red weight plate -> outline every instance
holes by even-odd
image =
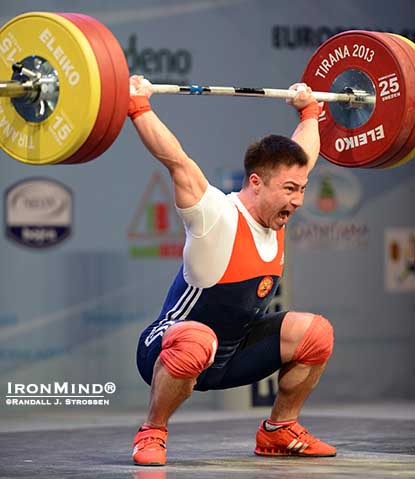
[[[412,69],[412,74],[405,79],[408,81],[407,93],[410,97],[410,104],[408,108],[408,113],[410,114],[411,120],[409,127],[410,132],[407,140],[400,150],[388,161],[376,167],[377,168],[387,168],[397,166],[409,155],[411,154],[415,148],[415,44],[411,44],[409,40],[394,34],[384,33],[380,35],[386,36],[385,40],[389,43],[394,43],[404,50],[407,58],[407,61]]]
[[[303,81],[307,83],[316,91],[330,91],[336,79],[350,70],[360,72],[368,78],[376,93],[376,104],[368,119],[355,128],[344,126],[334,119],[329,106],[325,105],[325,114],[319,121],[322,144],[321,155],[333,163],[347,167],[371,167],[384,163],[398,151],[407,140],[408,135],[404,127],[410,119],[407,110],[408,104],[405,77],[409,69],[400,57],[403,53],[392,47],[371,32],[357,30],[341,33],[331,38],[322,45],[310,59],[303,76]],[[393,90],[398,89],[397,94],[385,95],[384,82]],[[356,89],[356,85],[351,86]]]
[[[61,16],[72,22],[83,34],[88,40],[95,54],[100,72],[101,84],[101,92],[100,105],[95,125],[85,143],[72,155],[59,164],[74,164],[88,161],[93,159],[93,153],[106,134],[115,108],[115,74],[111,60],[100,34],[96,29],[83,20],[70,13],[57,13]]]
[[[87,159],[77,162],[79,163],[92,160],[104,153],[112,144],[118,136],[127,116],[129,99],[129,68],[123,51],[119,43],[110,30],[94,18],[81,14],[70,14],[78,19],[82,19],[95,28],[100,34],[106,47],[108,56],[111,60],[113,69],[115,73],[115,100],[110,102],[114,105],[114,109],[108,129],[102,140]]]

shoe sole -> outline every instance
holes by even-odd
[[[261,456],[281,456],[304,457],[335,457],[337,453],[331,454],[303,454],[278,450],[272,449],[273,448],[267,449],[258,449],[258,448],[254,450],[254,454]]]
[[[151,462],[153,463],[139,463],[135,461],[134,460],[135,465],[140,466],[147,466],[156,467],[165,466],[165,463]]]

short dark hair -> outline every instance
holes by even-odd
[[[301,146],[291,139],[286,137],[272,134],[265,137],[249,146],[246,152],[244,162],[245,175],[243,185],[247,187],[250,175],[254,173],[258,174],[266,185],[270,177],[271,172],[282,165],[290,167],[296,165],[305,167],[308,163],[308,159],[307,155]]]

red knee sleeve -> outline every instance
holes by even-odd
[[[319,315],[315,315],[309,327],[305,333],[294,354],[293,360],[302,364],[309,365],[315,365],[322,364],[328,360],[332,352],[334,340],[333,329],[328,320]]]
[[[217,347],[217,338],[212,329],[201,323],[183,321],[162,340],[162,350],[160,354],[160,359],[163,365],[173,377],[180,378],[195,378],[213,362]]]

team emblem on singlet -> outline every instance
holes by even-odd
[[[274,282],[272,277],[270,276],[265,276],[260,282],[257,289],[257,294],[259,298],[263,298],[268,295],[272,288]]]

